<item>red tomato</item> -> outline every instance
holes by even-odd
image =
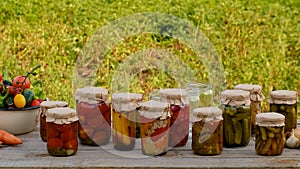
[[[7,87],[9,90],[9,94],[12,95],[20,94],[22,91],[22,89],[21,88],[17,88],[12,86],[7,86]]]
[[[30,106],[39,106],[40,104],[41,103],[37,100],[32,100]]]
[[[61,140],[58,138],[48,138],[47,141],[47,147],[50,148],[62,148],[63,147],[63,143],[62,140]]]
[[[23,77],[25,76],[17,76],[13,79],[12,84],[12,86],[16,88],[21,88],[21,86],[23,90],[27,88],[30,88],[30,82],[29,78]],[[24,79],[26,78],[26,80]]]

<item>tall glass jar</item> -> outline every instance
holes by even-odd
[[[169,143],[169,147],[178,147],[186,145],[187,141],[188,141],[189,129],[189,122],[190,106],[188,101],[187,94],[186,90],[176,88],[172,88],[170,89],[161,89],[159,93],[160,99],[160,101],[171,104],[170,105],[171,115],[170,130]]]
[[[168,148],[169,135],[170,119],[171,115],[169,109],[169,105],[166,103],[151,100],[147,102],[143,102],[139,104],[139,109],[141,129],[141,141],[143,154],[152,156],[161,155],[166,153]]]
[[[224,141],[223,143],[225,147],[233,147],[246,146],[249,144],[251,135],[251,122],[250,99],[250,92],[242,90],[226,90],[221,93],[221,106],[220,106],[223,112],[224,126],[223,133],[223,137]]]
[[[137,111],[136,109],[138,106],[138,102],[142,102],[142,94],[130,93],[113,93],[112,98],[112,106],[113,128],[113,143],[114,149],[124,151],[129,151],[133,149],[135,145],[136,131],[136,115]]]
[[[40,105],[40,135],[42,140],[46,142],[47,140],[47,134],[46,121],[46,117],[48,109],[52,108],[61,107],[67,107],[68,105],[68,103],[63,101],[43,101]]]
[[[59,108],[54,108],[48,109],[47,116],[46,115],[47,129],[47,149],[49,154],[53,156],[70,156],[76,154],[78,147],[78,141],[77,137],[78,131],[78,117],[76,112],[77,111],[73,109],[68,107],[63,107]]]
[[[202,155],[216,155],[221,154],[221,153],[223,149],[223,123],[222,110],[216,107],[204,107],[202,108],[197,108],[193,110],[194,120],[192,127],[192,149],[195,154]]]
[[[257,114],[261,113],[261,102],[264,100],[265,96],[263,95],[261,87],[259,85],[245,84],[240,84],[234,87],[234,89],[238,90],[242,90],[249,91],[250,93],[250,98],[251,104],[250,102],[251,118],[251,130],[254,135],[255,132],[256,120],[255,118]]]
[[[293,129],[297,127],[297,109],[298,95],[296,91],[282,90],[278,90],[276,91],[272,91],[269,96],[268,102],[270,107],[270,111],[272,112],[276,112],[284,115],[285,117],[285,132],[291,132],[292,130]]]
[[[257,155],[273,156],[282,154],[284,147],[285,143],[284,124],[285,118],[282,114],[271,112],[267,112],[269,113],[262,113],[257,115],[256,118],[256,127],[255,148]]]
[[[111,135],[111,111],[110,104],[108,98],[108,90],[103,88],[97,87],[85,87],[77,90],[75,95],[76,103],[76,110],[78,114],[79,120],[79,129],[78,136],[81,144],[94,146],[99,145],[104,145],[108,143],[110,139]]]

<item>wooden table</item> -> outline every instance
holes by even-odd
[[[39,168],[43,167],[52,168],[130,168],[153,168],[157,169],[164,168],[292,168],[290,167],[300,168],[300,149],[285,149],[282,155],[269,157],[257,155],[254,148],[253,138],[248,146],[239,148],[224,148],[221,155],[215,156],[199,156],[192,153],[190,139],[186,146],[169,150],[167,154],[163,156],[153,157],[149,157],[142,154],[141,149],[140,140],[136,139],[136,145],[135,150],[127,152],[122,152],[114,150],[111,143],[105,146],[87,146],[79,145],[76,155],[69,157],[53,157],[48,154],[46,147],[46,143],[41,140],[38,127],[35,130],[27,134],[18,136],[23,140],[23,145],[11,146],[0,146],[0,168]]]

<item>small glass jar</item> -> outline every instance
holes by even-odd
[[[258,85],[244,84],[240,84],[234,87],[234,89],[238,90],[242,90],[249,91],[250,93],[250,100],[251,120],[251,130],[253,135],[255,132],[256,124],[256,120],[255,118],[257,114],[261,113],[261,102],[264,100],[265,96],[263,95],[261,87]]]
[[[223,112],[224,125],[223,126],[223,143],[225,147],[235,147],[246,146],[249,144],[251,135],[251,121],[250,98],[250,92],[242,90],[226,90],[221,93],[221,108]]]
[[[68,103],[63,101],[43,101],[40,105],[40,135],[42,140],[46,142],[47,140],[47,134],[46,121],[46,117],[48,109],[52,108],[61,107],[67,107],[68,105]]]
[[[108,98],[108,90],[103,88],[97,87],[86,87],[77,90],[75,95],[76,103],[76,109],[79,119],[79,129],[78,136],[81,144],[94,146],[99,145],[104,145],[108,143],[110,139],[111,135],[111,111],[110,104]]]
[[[284,125],[285,117],[281,114],[273,112],[270,112],[266,113],[261,113],[256,116],[256,128],[255,147],[256,153],[259,155],[269,156],[273,156],[282,154],[284,148],[285,142]]]
[[[195,108],[193,111],[194,121],[192,127],[192,149],[195,154],[200,155],[220,155],[223,149],[223,123],[222,110],[216,107],[204,107],[202,108]]]
[[[112,131],[113,139],[113,143],[114,149],[122,151],[128,151],[133,150],[135,145],[136,131],[136,116],[138,104],[142,99],[142,94],[130,93],[114,93],[112,96],[112,106],[113,128],[113,133]]]
[[[73,109],[68,107],[61,107],[59,108],[54,108],[48,109],[47,116],[46,115],[47,129],[47,149],[49,154],[53,156],[71,156],[75,154],[76,154],[78,147],[78,141],[77,137],[78,131],[78,117],[76,112],[77,111]]]
[[[296,91],[282,90],[278,90],[276,91],[272,91],[269,96],[268,102],[270,107],[270,111],[272,112],[276,112],[284,115],[285,117],[285,132],[291,132],[292,130],[293,129],[297,127],[297,108],[298,96]]]
[[[162,102],[164,102],[170,104],[171,118],[170,126],[169,147],[178,147],[186,145],[187,141],[188,141],[189,129],[189,122],[190,106],[187,98],[187,94],[186,90],[176,88],[172,88],[170,89],[161,89],[159,93],[161,103]]]
[[[168,147],[169,135],[170,119],[171,115],[170,113],[168,104],[166,103],[151,100],[147,102],[143,102],[138,105],[140,105],[139,109],[141,129],[141,138],[142,150],[143,154],[153,156],[166,154]]]

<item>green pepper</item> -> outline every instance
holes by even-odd
[[[6,94],[3,96],[0,95],[0,108],[4,108],[5,107],[4,100],[8,97],[9,93],[9,91],[10,90],[6,89]],[[4,85],[2,84],[0,84],[2,87],[4,90]]]

